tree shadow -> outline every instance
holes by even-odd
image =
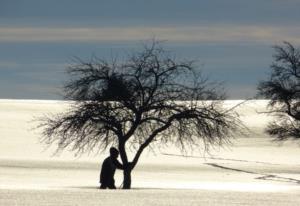
[[[244,170],[233,168],[223,166],[213,163],[206,163],[204,164],[219,168],[228,170],[232,170],[233,171],[246,173],[253,174],[260,174],[255,172]]]
[[[268,180],[283,182],[286,182],[300,184],[300,180],[292,178],[283,177],[275,175],[264,175],[266,176],[258,177],[255,179]]]
[[[227,167],[213,163],[204,163],[206,164],[215,167],[223,169],[228,170],[239,172],[248,173],[248,174],[263,175],[259,177],[254,178],[256,179],[263,180],[269,181],[267,180],[282,182],[286,182],[300,184],[300,180],[299,179],[284,177],[276,175],[265,174],[261,173],[239,169]]]
[[[225,158],[217,157],[205,157],[189,155],[169,154],[171,153],[162,153],[163,155],[172,156],[193,158],[205,159],[220,160],[224,160],[237,162],[254,163],[262,164],[273,165],[279,165],[279,164],[267,162],[259,161],[242,160],[240,159]]]

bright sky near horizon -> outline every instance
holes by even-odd
[[[269,66],[272,61],[273,45],[288,41],[296,45],[300,45],[300,0],[228,0],[224,1],[216,0],[111,0],[88,0],[84,1],[76,0],[0,0],[0,99],[60,99],[60,89],[67,77],[64,73],[65,68],[71,61],[72,57],[89,58],[93,55],[103,58],[109,58],[113,55],[121,56],[127,51],[140,47],[140,42],[154,37],[161,40],[167,40],[164,45],[179,58],[196,59],[200,68],[213,80],[223,81],[228,94],[230,98],[245,98],[252,97],[255,93],[256,84],[267,77]]]

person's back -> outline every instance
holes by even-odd
[[[117,167],[113,164],[112,159],[111,157],[107,157],[103,162],[101,170],[100,178],[100,182],[101,184],[106,183],[113,183],[114,181],[114,176],[116,168]]]
[[[110,156],[106,158],[103,162],[100,175],[100,181],[101,185],[100,188],[103,189],[109,188],[111,189],[115,189],[115,182],[114,177],[115,171],[118,167],[118,169],[122,169],[122,165],[117,159],[119,153],[118,150],[112,147],[110,150]]]

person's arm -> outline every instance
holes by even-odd
[[[115,168],[122,169],[124,168],[122,164],[116,159],[113,159],[113,164],[117,167]]]

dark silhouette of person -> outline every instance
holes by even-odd
[[[119,153],[119,152],[116,148],[112,147],[110,149],[110,156],[108,157],[103,161],[100,176],[100,189],[105,189],[107,188],[112,189],[116,189],[114,177],[115,171],[117,169],[123,169],[123,165],[117,160]]]

